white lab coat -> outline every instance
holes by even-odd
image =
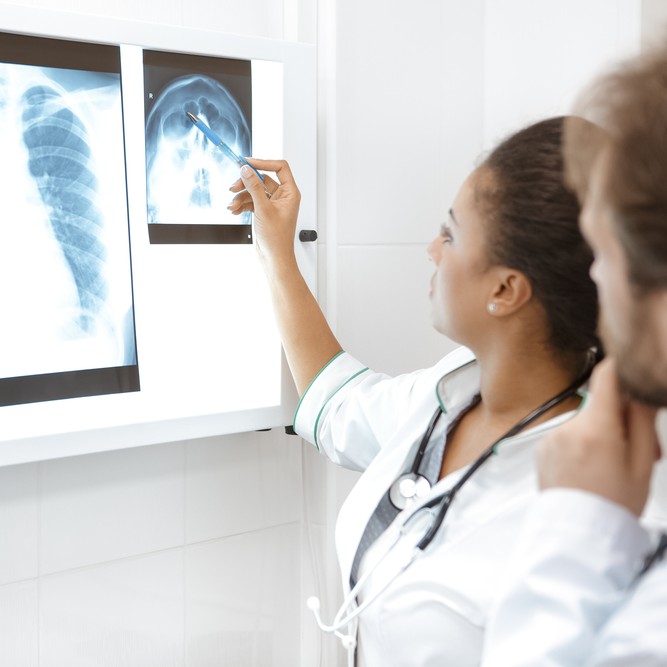
[[[445,524],[427,550],[399,575],[394,576],[400,561],[424,533],[423,516],[402,537],[365,584],[358,600],[362,603],[392,582],[359,617],[357,663],[366,667],[416,667],[441,666],[466,667],[479,664],[487,613],[502,579],[510,552],[527,509],[538,491],[533,458],[535,444],[544,432],[567,419],[571,412],[522,432],[502,445],[498,456],[493,456],[463,487],[451,505]],[[363,531],[379,500],[399,474],[413,462],[415,450],[439,401],[445,409],[434,439],[479,390],[478,368],[470,351],[461,347],[432,368],[393,378],[372,372],[344,352],[337,356],[321,371],[303,396],[295,416],[296,432],[317,445],[332,461],[353,469],[365,471],[340,510],[336,531],[336,545],[345,593],[349,592],[350,569]],[[406,509],[363,557],[358,577],[363,576],[396,536],[396,522],[404,517]],[[431,495],[451,487],[465,471],[459,469],[438,482],[431,491]]]
[[[491,615],[485,642],[483,667],[665,667],[667,663],[667,561],[658,563],[634,585],[633,580],[642,566],[644,558],[653,546],[651,536],[628,510],[598,496],[574,489],[551,489],[540,494],[528,515],[513,557],[510,575]]]

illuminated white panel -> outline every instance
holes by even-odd
[[[73,93],[62,97],[78,109],[96,154],[108,153],[103,172],[122,173],[122,146],[125,152],[127,194],[110,184],[99,187],[97,207],[106,215],[129,221],[131,264],[118,262],[107,301],[119,314],[127,304],[129,286],[133,286],[136,356],[141,391],[0,406],[0,465],[98,451],[290,424],[296,397],[282,353],[267,286],[252,243],[252,228],[237,221],[221,225],[246,230],[250,234],[245,243],[152,244],[149,236],[146,191],[144,49],[169,53],[238,60],[250,63],[252,99],[252,154],[265,158],[286,157],[303,172],[305,186],[300,218],[312,229],[315,225],[315,124],[314,49],[282,42],[169,27],[139,24],[45,11],[36,14],[18,6],[3,10],[4,31],[120,46],[121,62],[123,127],[114,126],[105,109],[118,108],[118,97],[87,95],[101,104],[99,113],[90,113]],[[296,249],[309,284],[315,284],[314,244]],[[122,241],[105,239],[108,255],[120,255]],[[0,130],[10,136],[16,138],[16,127],[5,123]],[[233,194],[215,187],[215,196],[230,201]],[[0,100],[0,115],[11,96],[6,89]],[[11,169],[4,166],[2,173],[12,185]],[[39,191],[33,191],[32,200],[39,204]],[[177,175],[169,183],[178,186]]]
[[[257,60],[251,62],[253,111],[252,124],[253,148],[253,156],[260,158],[280,158],[284,157],[283,140],[283,113],[284,109],[283,96],[283,63]]]

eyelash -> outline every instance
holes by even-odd
[[[447,226],[443,226],[440,231],[440,235],[443,239],[443,243],[447,243],[452,241],[453,239],[450,228]]]

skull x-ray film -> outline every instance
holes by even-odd
[[[252,86],[250,61],[145,50],[143,55],[144,73],[147,204],[150,243],[218,243],[241,244],[252,243],[251,213],[233,216],[227,208],[232,197],[229,188],[239,177],[238,167],[194,126],[185,113],[190,111],[211,128],[239,156],[251,155]]]
[[[0,406],[139,390],[139,381],[135,337],[121,98],[119,47],[0,33],[0,244],[0,297],[3,320],[0,329]]]

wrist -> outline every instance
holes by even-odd
[[[271,280],[276,281],[291,277],[300,272],[294,251],[293,249],[278,253],[266,254],[260,251],[260,261],[266,274]]]

